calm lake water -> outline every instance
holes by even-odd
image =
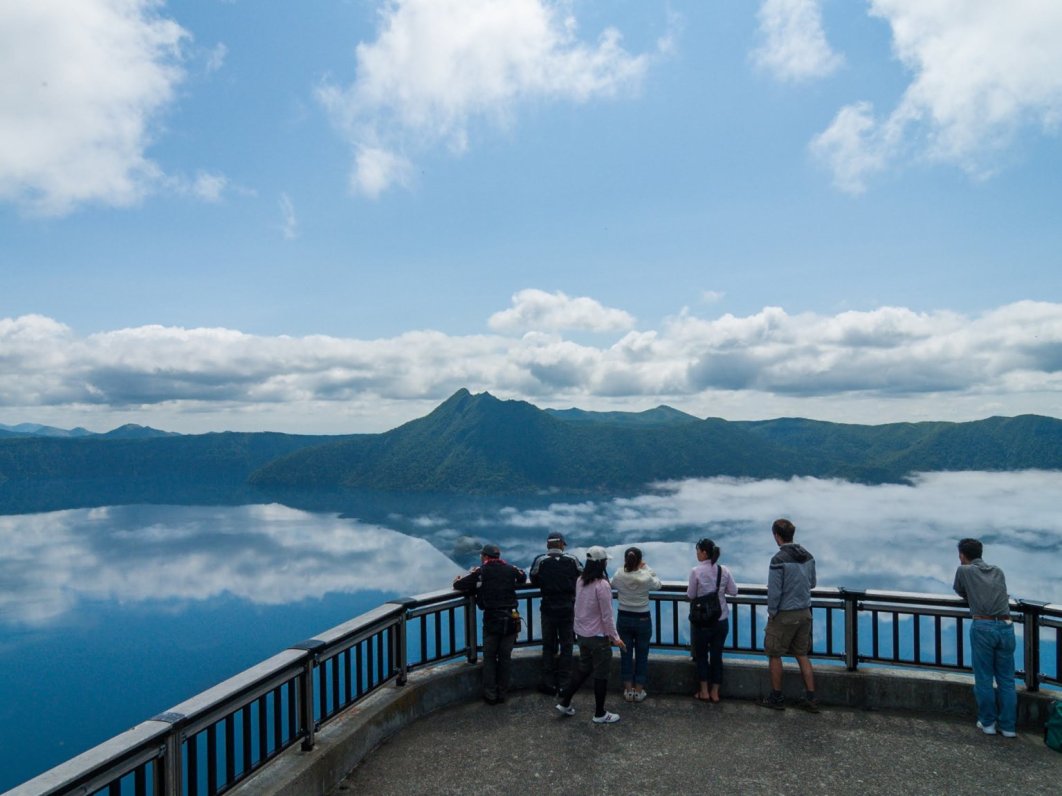
[[[499,542],[507,559],[525,567],[541,549],[548,529],[562,530],[577,554],[592,544],[605,544],[617,559],[627,544],[640,544],[647,560],[664,579],[684,581],[693,562],[692,543],[703,534],[714,537],[739,582],[763,584],[774,547],[768,528],[777,516],[790,516],[798,525],[798,539],[816,555],[821,585],[950,593],[958,537],[975,534],[986,542],[986,559],[1004,567],[1012,595],[1061,603],[1062,526],[1056,513],[1062,473],[949,473],[921,476],[910,485],[867,486],[813,479],[782,481],[697,480],[669,484],[632,498],[576,501],[545,498],[510,505],[493,501],[420,499],[350,511],[351,517],[302,511],[279,505],[207,506],[125,506],[0,516],[0,790],[7,789],[283,649],[396,596],[443,588],[472,561],[482,540]]]

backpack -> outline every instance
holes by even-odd
[[[1057,751],[1062,751],[1062,700],[1053,701],[1048,709],[1048,716],[1045,722],[1044,729],[1044,742],[1048,747]]]

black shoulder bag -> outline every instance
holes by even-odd
[[[714,592],[696,597],[690,603],[689,620],[695,627],[706,628],[715,625],[722,615],[723,583],[721,565],[717,565],[717,588]]]

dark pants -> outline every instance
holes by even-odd
[[[483,693],[485,698],[493,700],[506,698],[510,683],[511,656],[517,637],[516,633],[506,635],[494,634],[484,632],[483,645]]]
[[[603,637],[583,637],[578,638],[580,650],[579,664],[571,679],[570,685],[560,693],[561,705],[570,706],[572,697],[589,677],[593,674],[595,699],[595,716],[603,716],[606,712],[604,706],[607,691],[608,679],[611,657],[611,639]]]
[[[541,613],[542,647],[542,667],[541,682],[543,686],[564,690],[569,684],[573,657],[574,631],[573,626],[573,615],[562,618],[552,617],[545,613]]]
[[[702,628],[691,625],[691,631],[693,647],[693,655],[697,670],[698,680],[715,685],[722,683],[722,654],[724,645],[729,632],[729,619],[717,621],[712,627]]]

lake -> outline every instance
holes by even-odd
[[[666,580],[685,580],[693,561],[693,543],[711,535],[740,583],[764,583],[774,546],[769,529],[774,518],[787,515],[798,525],[797,539],[816,556],[820,585],[951,593],[958,538],[977,535],[986,543],[986,560],[1004,567],[1012,596],[1062,603],[1062,582],[1058,577],[1062,538],[1057,509],[1062,473],[1033,471],[1017,473],[935,473],[915,477],[910,484],[870,486],[807,478],[786,481],[694,480],[658,485],[640,496],[595,500],[548,496],[511,502],[465,498],[394,498],[351,506],[344,516],[271,504],[224,506],[129,505],[0,516],[0,790],[7,789],[283,649],[396,596],[442,588],[472,562],[482,541],[498,542],[506,559],[525,567],[543,547],[548,529],[564,531],[574,553],[602,543],[618,561],[626,545],[639,544],[648,563]]]

